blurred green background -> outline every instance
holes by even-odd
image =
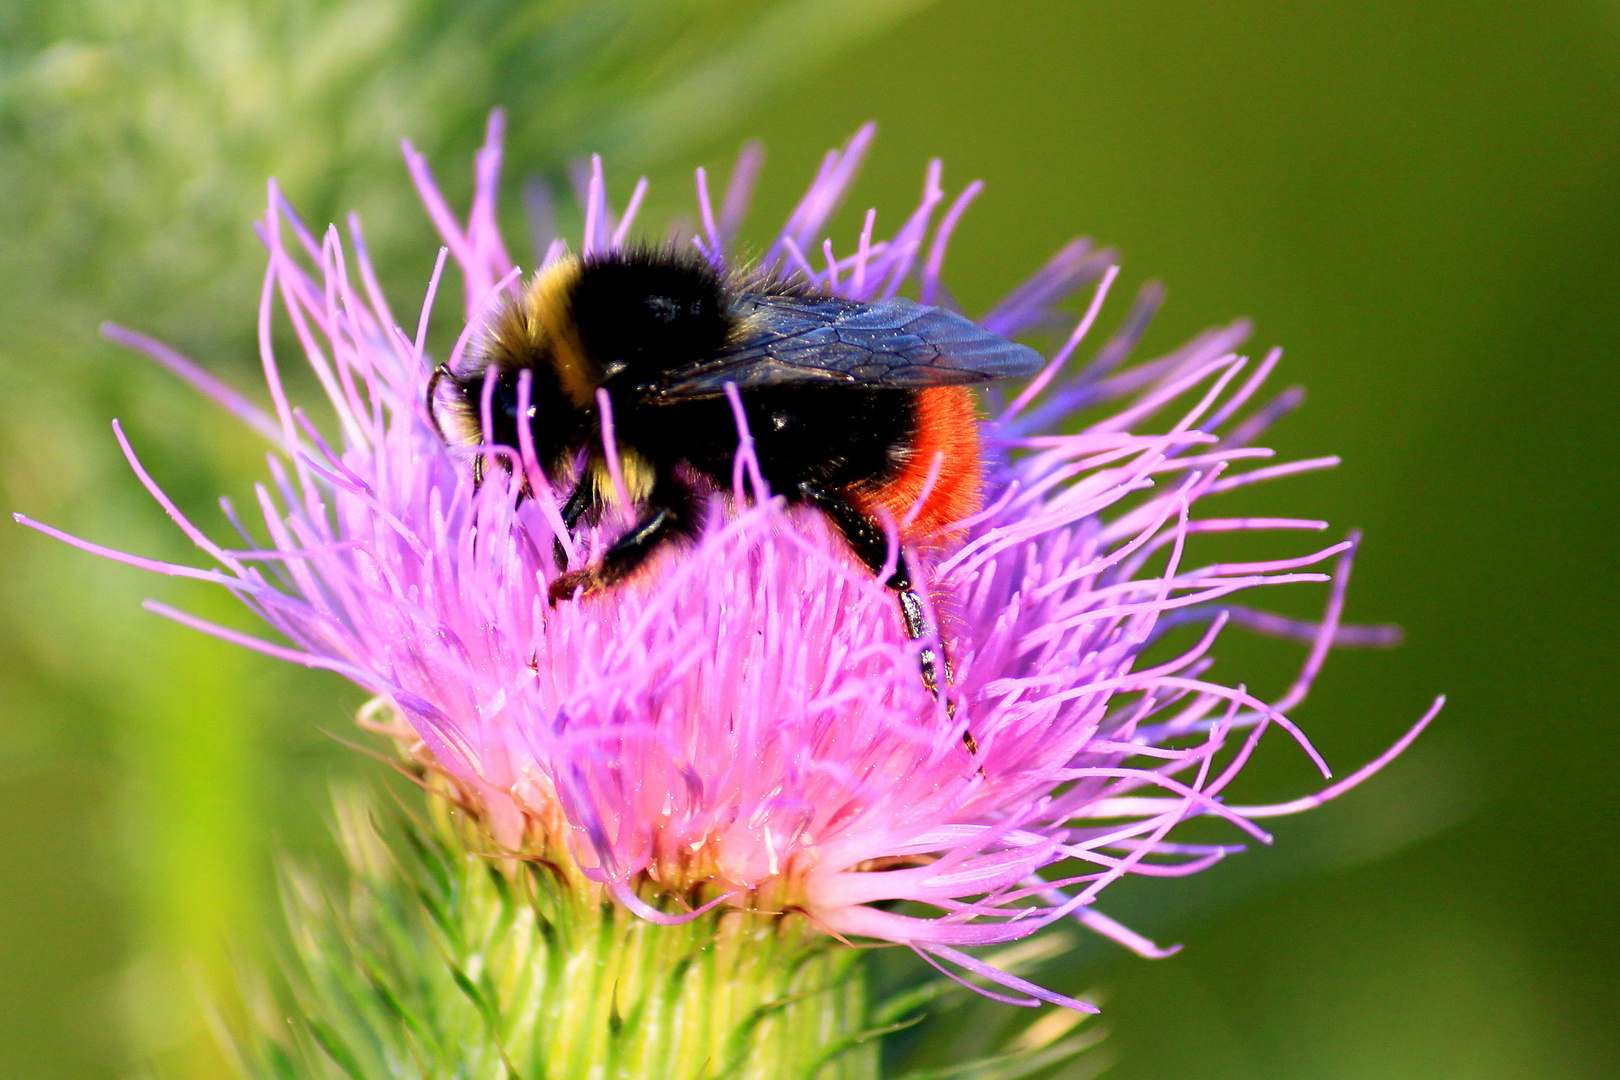
[[[1452,704],[1406,760],[1336,805],[1278,827],[1279,843],[1185,882],[1120,886],[1104,910],[1186,950],[1156,963],[1089,942],[1043,975],[1065,989],[1103,992],[1118,1080],[1498,1080],[1620,1076],[1619,831],[1612,820],[1616,575],[1616,342],[1620,340],[1620,7],[1576,0],[1340,4],[913,0],[514,2],[34,2],[0,9],[0,503],[92,538],[163,558],[195,559],[126,471],[105,424],[119,415],[160,480],[209,527],[224,527],[213,496],[246,497],[262,467],[254,441],[159,371],[95,337],[109,317],[165,338],[245,388],[257,385],[251,331],[262,259],[248,226],[271,173],[316,224],[359,209],[399,311],[415,307],[436,246],[397,164],[397,139],[413,137],[459,199],[487,108],[502,103],[512,118],[505,199],[514,230],[525,175],[560,180],[578,153],[603,149],[617,200],[647,170],[657,213],[683,204],[693,164],[724,165],[744,137],[764,138],[770,152],[751,235],[781,217],[821,154],[869,118],[881,122],[879,145],[840,229],[868,204],[892,221],[911,204],[927,157],[945,157],[948,182],[988,181],[953,250],[946,279],[978,311],[1077,232],[1123,249],[1126,285],[1163,279],[1170,298],[1148,344],[1161,347],[1237,314],[1256,318],[1255,347],[1286,346],[1282,381],[1308,385],[1311,400],[1270,439],[1285,456],[1342,453],[1343,468],[1229,497],[1231,512],[1295,513],[1366,528],[1349,616],[1406,626],[1399,651],[1338,653],[1298,718],[1341,771],[1377,753],[1441,690]],[[377,768],[320,733],[345,731],[358,695],[343,684],[234,650],[139,612],[144,595],[240,622],[218,596],[98,561],[10,527],[0,549],[0,1077],[108,1078],[150,1059],[178,1077],[226,1076],[195,993],[274,920],[272,852],[322,852],[327,785]],[[1266,690],[1282,686],[1301,650],[1233,637],[1222,670]],[[1261,757],[1242,794],[1257,798],[1302,792],[1311,776],[1281,745]],[[950,1056],[977,1037],[963,1024],[931,1049]],[[1303,591],[1280,606],[1305,615],[1321,600]]]

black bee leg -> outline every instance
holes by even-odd
[[[924,642],[918,654],[923,685],[933,697],[939,698],[951,682],[952,671],[942,638],[928,623],[922,600],[914,585],[908,561],[902,551],[885,585],[897,593],[903,623],[909,640]],[[798,486],[799,496],[826,514],[839,529],[861,560],[876,574],[881,574],[887,562],[889,547],[888,536],[878,524],[844,499],[806,482]],[[971,733],[964,733],[964,742],[971,753],[978,747]],[[947,716],[954,718],[955,704],[946,696]],[[937,648],[928,639],[938,640]]]
[[[595,486],[590,476],[586,475],[580,478],[561,510],[561,517],[565,527],[571,536],[580,521],[588,515],[593,516],[596,509]],[[566,552],[560,538],[554,540],[553,553],[556,567],[560,570],[565,569],[567,562]]]
[[[903,572],[898,571],[887,584],[896,590],[903,620],[909,640],[925,642],[918,655],[924,684],[932,696],[939,697],[941,685],[949,686],[952,674],[948,658],[943,658],[943,642],[938,652],[924,640],[934,636],[926,618],[920,597],[909,581],[909,576],[898,586],[895,581]],[[954,705],[947,700],[947,710],[954,712]]]
[[[896,571],[885,584],[896,591],[908,640],[924,642],[919,651],[919,661],[924,688],[936,699],[946,693],[954,678],[950,660],[942,635],[929,625],[920,596],[913,585],[904,553],[898,558]],[[978,743],[970,730],[964,730],[961,740],[970,754],[978,753]],[[955,721],[956,703],[946,694],[945,702],[946,718]],[[937,649],[928,639],[937,641]]]
[[[670,475],[659,479],[647,501],[645,513],[637,524],[608,548],[600,563],[587,568],[562,574],[551,583],[548,593],[551,604],[579,595],[587,595],[616,584],[640,568],[662,543],[675,537],[689,535],[694,531],[696,523],[695,501],[689,488]]]

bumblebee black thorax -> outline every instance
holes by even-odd
[[[639,390],[656,386],[667,372],[694,365],[719,355],[730,338],[734,322],[722,277],[699,258],[673,258],[669,253],[640,249],[582,262],[566,300],[568,319],[581,349],[604,386]]]

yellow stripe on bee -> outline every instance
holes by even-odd
[[[525,299],[532,326],[537,327],[549,348],[552,362],[562,389],[573,405],[583,409],[595,406],[595,389],[601,384],[601,373],[585,354],[569,312],[571,297],[583,271],[579,258],[573,255],[565,255],[535,275],[528,288]]]
[[[650,497],[655,483],[656,473],[650,461],[637,452],[622,445],[618,448],[621,470],[627,495],[632,507],[643,504]],[[618,504],[618,495],[605,461],[594,456],[590,465],[590,476],[599,501],[603,503]]]

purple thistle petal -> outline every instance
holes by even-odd
[[[147,355],[178,376],[244,422],[274,445],[283,446],[283,433],[271,417],[232,388],[176,351],[156,340],[112,323],[104,323],[101,328],[103,335],[111,340]]]
[[[983,189],[983,181],[974,181],[962,191],[949,209],[936,232],[930,247],[930,254],[920,277],[919,300],[925,304],[933,304],[940,285],[940,278],[950,239],[958,222],[970,204]]]
[[[601,157],[594,154],[590,157],[589,176],[586,189],[584,234],[581,251],[586,257],[611,248],[611,234],[615,227],[612,212],[607,203]]]
[[[610,242],[612,248],[616,250],[623,246],[634,223],[649,186],[646,177],[641,177],[633,191],[624,213],[612,235]]]
[[[1076,288],[1103,279],[1072,335],[998,424],[986,425],[985,503],[950,542],[909,553],[953,665],[952,712],[923,689],[892,598],[820,515],[771,496],[760,472],[736,387],[727,387],[740,442],[730,489],[705,494],[708,525],[688,548],[661,550],[648,571],[612,589],[551,606],[554,540],[575,568],[614,538],[617,520],[568,534],[559,511],[564,484],[541,469],[526,426],[516,447],[446,445],[425,414],[427,322],[448,252],[466,280],[464,323],[448,362],[459,365],[518,275],[495,225],[502,118],[496,113],[476,160],[475,194],[464,226],[441,197],[424,159],[406,144],[406,164],[443,242],[413,338],[396,326],[351,220],[358,290],[337,231],[315,242],[272,185],[261,232],[270,253],[259,313],[260,353],[274,413],[266,413],[158,343],[121,329],[107,334],[153,356],[284,449],[257,490],[268,542],[228,551],[187,522],[118,436],[140,481],[222,570],[200,570],[122,554],[20,518],[23,523],[99,555],[228,587],[293,644],[277,646],[157,605],[151,610],[273,656],[338,671],[387,700],[486,818],[499,844],[567,849],[606,895],[653,922],[683,922],[718,904],[801,910],[829,933],[907,944],[956,979],[988,979],[990,997],[1092,1010],[969,956],[961,948],[1012,941],[1068,917],[1146,956],[1169,954],[1093,908],[1098,894],[1119,877],[1191,875],[1242,848],[1240,844],[1185,845],[1170,838],[1185,819],[1210,816],[1269,844],[1256,819],[1311,808],[1362,782],[1398,754],[1435,715],[1433,708],[1390,752],[1312,796],[1270,806],[1231,806],[1223,794],[1273,725],[1328,771],[1287,712],[1303,700],[1333,644],[1387,643],[1387,631],[1339,624],[1357,537],[1301,556],[1201,564],[1188,553],[1203,534],[1324,528],[1313,520],[1195,516],[1204,496],[1337,463],[1329,457],[1228,471],[1269,452],[1246,444],[1296,400],[1291,393],[1237,421],[1278,363],[1273,351],[1242,381],[1244,324],[1211,331],[1164,357],[1118,371],[1159,300],[1150,286],[1112,339],[1076,374],[1057,377],[1096,320],[1114,273],[1111,254],[1076,240],[981,321],[1004,335],[1041,326]],[[945,195],[933,162],[918,206],[888,240],[875,240],[869,211],[853,255],[838,259],[822,229],[847,192],[873,135],[869,125],[824,164],[765,258],[853,300],[891,295],[914,277],[924,303],[935,297],[950,235],[980,185],[965,188],[929,233]],[[1231,623],[1311,645],[1294,684],[1273,703],[1206,679],[1213,650]],[[331,440],[289,403],[271,343],[271,317],[278,298],[339,423]],[[699,173],[699,248],[724,267],[761,160],[752,144],[739,158],[718,213]],[[587,254],[624,246],[646,190],[644,180],[616,221],[598,157],[580,171]],[[1226,601],[1240,590],[1328,581],[1325,614],[1310,625]],[[1130,406],[1073,434],[1040,434],[1072,408],[1133,396]],[[606,399],[602,400],[604,458],[621,507],[629,505]],[[1143,655],[1169,628],[1197,622],[1200,638],[1175,656]],[[874,906],[901,899],[935,911],[905,915]],[[475,454],[507,464],[471,482]],[[518,409],[526,411],[532,386],[519,378]]]
[[[728,254],[746,216],[756,182],[764,161],[764,147],[756,140],[746,143],[740,150],[727,185],[721,210],[719,229],[723,255]]]
[[[1004,336],[1013,337],[1038,324],[1051,312],[1052,305],[1067,297],[1082,285],[1100,276],[1116,258],[1111,250],[1093,251],[1089,238],[1081,237],[1072,241],[1062,249],[1039,271],[978,321],[986,328]]]
[[[1233,807],[1236,811],[1248,817],[1284,816],[1315,808],[1348,791],[1379,771],[1407,748],[1426,728],[1445,706],[1446,695],[1439,695],[1422,717],[1403,736],[1377,757],[1344,779],[1312,795],[1288,802],[1261,806]]]
[[[1036,375],[1007,408],[1000,419],[1004,422],[1015,417],[1044,390],[1089,331],[1100,312],[1111,285],[1118,273],[1118,266],[1110,266],[1104,274],[1085,313],[1068,339],[1040,373]]]
[[[841,151],[829,151],[805,196],[793,212],[777,241],[766,253],[761,264],[767,270],[775,268],[780,262],[785,241],[790,239],[802,249],[809,244],[828,218],[836,211],[861,165],[876,131],[875,124],[868,123],[858,130]]]

